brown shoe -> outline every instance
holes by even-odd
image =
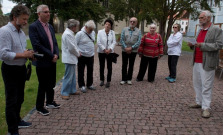
[[[202,113],[202,117],[205,118],[210,118],[211,113],[210,113],[209,109],[205,109],[207,110],[203,110]]]
[[[193,109],[200,108],[201,108],[201,105],[197,104],[192,104],[188,106],[190,107],[188,108],[195,108]]]
[[[69,95],[80,95],[80,92],[76,91],[78,92],[72,93]]]
[[[62,96],[61,95],[62,99],[67,100],[69,99],[69,96]]]

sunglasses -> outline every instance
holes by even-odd
[[[172,28],[176,28],[178,27],[174,27]]]

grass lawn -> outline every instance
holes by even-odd
[[[25,97],[24,102],[21,109],[21,116],[22,118],[27,115],[28,112],[35,107],[36,98],[37,94],[38,82],[36,73],[35,68],[35,66],[32,66],[32,74],[30,80],[26,82],[25,89]],[[4,85],[2,77],[1,72],[0,73],[0,111],[0,135],[8,134],[7,133],[7,126],[5,118],[5,94]],[[60,58],[57,63],[57,82],[60,81],[64,74],[65,69],[64,65],[61,61],[61,34],[56,34],[57,42],[58,40],[58,45],[60,53]],[[32,48],[30,41],[31,40],[27,40],[28,45],[27,48],[30,49]],[[0,66],[2,62],[0,60]]]
[[[191,50],[189,46],[188,47],[187,42],[183,41],[182,46],[182,51],[192,52],[194,50]]]

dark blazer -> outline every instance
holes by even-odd
[[[40,21],[38,20],[34,22],[29,26],[29,37],[31,41],[34,51],[39,53],[40,54],[44,54],[44,57],[40,59],[37,59],[37,61],[34,61],[33,64],[34,65],[38,67],[48,67],[55,63],[52,62],[55,53],[59,59],[59,53],[57,41],[55,35],[55,33],[53,28],[49,23],[49,27],[51,34],[53,42],[53,53],[51,52],[51,48],[49,40],[47,35]]]

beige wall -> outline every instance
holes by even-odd
[[[112,21],[114,22],[113,26],[113,30],[114,30],[116,34],[121,34],[123,28],[128,26],[128,21],[127,23],[124,19],[123,21]],[[100,30],[104,28],[104,21],[108,18],[105,18],[101,23],[97,23],[97,27],[99,31]],[[149,32],[149,26],[145,24],[147,23],[145,21],[144,26],[144,31],[145,33]],[[107,14],[111,20],[114,20],[113,17],[114,19],[114,16],[110,14]],[[139,29],[141,29],[141,25],[140,24]],[[158,32],[158,27],[157,30]]]

